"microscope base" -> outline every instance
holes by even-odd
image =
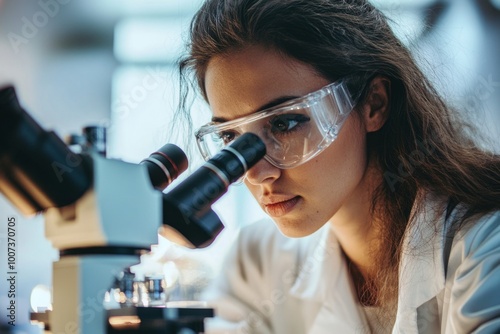
[[[74,333],[79,334],[100,334],[106,333],[106,311],[103,306],[104,296],[113,283],[116,276],[126,268],[139,262],[138,256],[134,255],[86,255],[82,256],[64,256],[58,261],[53,264],[53,310],[48,318],[52,334]]]
[[[196,334],[201,333],[205,333],[204,319],[214,317],[214,310],[211,308],[179,308],[131,307],[119,309],[108,310],[108,334],[168,334],[191,333]]]

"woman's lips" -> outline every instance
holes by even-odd
[[[267,204],[264,205],[265,209],[265,210],[270,216],[275,217],[279,217],[284,215],[292,211],[299,201],[301,197],[297,196],[290,199],[284,201],[271,203]]]

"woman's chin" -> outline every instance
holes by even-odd
[[[300,238],[308,236],[314,233],[324,225],[318,224],[318,225],[310,223],[304,220],[300,220],[280,219],[273,218],[276,225],[282,234],[287,237],[292,238]]]

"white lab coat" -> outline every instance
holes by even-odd
[[[254,224],[242,230],[219,278],[207,292],[206,297],[216,309],[217,317],[207,322],[207,334],[259,333],[296,334],[369,333],[369,327],[362,307],[358,304],[337,239],[328,225],[316,233],[306,238],[290,239],[280,234],[272,221],[266,220]],[[460,206],[454,210],[448,220],[445,219],[445,204],[434,196],[428,195],[425,208],[417,213],[415,226],[407,232],[400,270],[398,304],[397,313],[393,333],[500,333],[500,211],[482,218],[468,228],[461,230],[447,243],[447,223],[460,210]]]

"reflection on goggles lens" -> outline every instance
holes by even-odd
[[[279,106],[253,114],[252,115],[220,124],[210,124],[203,127],[196,134],[198,145],[205,159],[210,158],[243,133],[250,132],[257,134],[265,143],[267,149],[266,160],[280,168],[292,168],[309,160],[325,149],[337,136],[340,129],[353,107],[353,103],[344,85],[338,82],[329,85],[304,97],[293,100]]]

